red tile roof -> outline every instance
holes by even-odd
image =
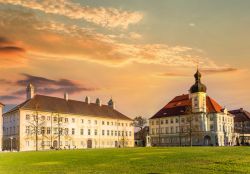
[[[114,119],[128,120],[132,120],[131,119],[114,109],[106,105],[98,106],[97,104],[93,103],[88,104],[88,103],[80,101],[72,100],[65,101],[67,100],[60,98],[41,95],[35,95],[33,98],[22,103],[11,110],[6,113],[8,113],[19,109],[36,110],[36,108],[38,108],[37,110],[64,114],[73,114],[90,116],[103,117]]]
[[[174,116],[183,115],[187,115],[187,109],[191,107],[192,103],[191,99],[189,99],[189,94],[187,94],[183,95],[177,96],[166,105],[152,117],[150,118],[157,118]],[[217,113],[222,112],[222,110],[223,108],[213,99],[211,97],[207,96],[206,100],[207,108],[207,112],[210,113]]]

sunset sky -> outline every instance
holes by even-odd
[[[175,96],[188,93],[189,88],[194,82],[194,75],[198,63],[203,76],[202,81],[208,88],[208,95],[229,109],[237,109],[242,107],[250,111],[250,77],[249,73],[250,61],[250,0],[221,0],[217,1],[205,0],[58,0],[0,0],[0,70],[1,74],[0,101],[5,104],[17,104],[25,100],[25,88],[28,82],[34,83],[37,93],[54,96],[63,97],[64,92],[68,91],[70,99],[84,100],[85,96],[90,96],[93,103],[98,96],[104,105],[112,97],[118,110],[132,118],[139,115],[150,117],[161,108]]]

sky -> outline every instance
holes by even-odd
[[[105,105],[111,97],[114,100],[117,110],[132,118],[140,115],[148,118],[152,116],[173,98],[178,95],[187,94],[194,81],[193,75],[198,66],[202,74],[202,81],[208,88],[207,94],[213,98],[223,107],[234,109],[243,108],[250,111],[250,97],[249,93],[250,85],[249,69],[250,65],[250,37],[249,33],[250,27],[250,0],[220,0],[216,1],[206,0],[79,0],[0,0],[0,101],[7,105],[13,105],[21,103],[26,99],[25,88],[28,83],[35,84],[36,93],[50,96],[63,97],[64,92],[69,92],[69,99],[84,100],[88,95],[93,103],[98,96]]]

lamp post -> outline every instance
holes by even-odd
[[[11,135],[10,140],[10,151],[12,151],[12,143],[13,137]]]

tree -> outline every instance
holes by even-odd
[[[193,135],[196,135],[198,137],[202,132],[199,127],[200,127],[199,123],[201,122],[198,122],[198,124],[195,124],[194,120],[195,122],[196,118],[195,117],[197,117],[198,120],[198,116],[196,116],[194,115],[196,114],[192,112],[192,107],[186,107],[185,115],[186,114],[187,114],[186,119],[186,126],[182,124],[183,125],[179,127],[182,129],[186,127],[186,131],[182,131],[185,132],[186,132],[186,136],[190,137],[189,138],[189,144],[192,148],[193,142],[192,143],[193,137]]]
[[[144,141],[143,134],[143,129],[144,127],[147,123],[147,119],[142,117],[143,116],[139,116],[137,117],[133,120],[133,124],[135,128],[136,127],[140,129],[139,132],[139,134],[140,140]]]
[[[58,144],[56,148],[61,149],[61,137],[64,136],[68,136],[69,131],[66,127],[65,129],[65,125],[63,121],[63,117],[62,116],[61,118],[59,113],[52,113],[51,116],[51,147],[52,149],[53,140],[57,138]],[[55,125],[56,131],[54,132],[53,131],[53,120],[55,122],[54,127]],[[54,135],[53,137],[52,132],[55,134]]]
[[[45,123],[45,119],[41,116],[39,114],[38,108],[38,104],[36,104],[35,110],[34,112],[29,120],[29,135],[33,136],[34,134],[35,138],[35,141],[36,151],[38,151],[38,144],[39,138],[39,134],[41,134],[43,128]]]

